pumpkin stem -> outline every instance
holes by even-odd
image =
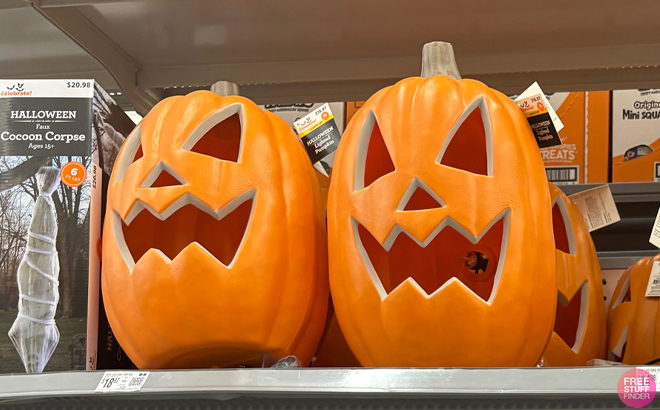
[[[431,42],[424,45],[422,53],[422,68],[421,77],[428,78],[437,75],[445,75],[455,80],[461,79],[457,66],[453,49],[451,43],[443,42]]]
[[[211,86],[211,91],[223,97],[239,95],[239,89],[237,84],[231,82],[225,81],[218,81]]]

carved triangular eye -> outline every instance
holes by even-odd
[[[218,111],[207,118],[193,131],[191,135],[182,146],[183,149],[209,156],[225,161],[238,162],[240,161],[242,147],[242,106],[239,104],[232,104]]]
[[[172,169],[163,162],[159,162],[145,179],[141,185],[144,188],[159,188],[163,187],[184,185],[185,181]]]
[[[141,125],[138,125],[126,139],[124,146],[122,155],[118,158],[118,162],[114,172],[116,175],[116,181],[118,182],[123,179],[129,166],[144,156],[143,155],[141,140]]]
[[[416,177],[415,177],[403,196],[397,209],[401,211],[414,211],[438,208],[445,207],[444,202],[429,187]]]
[[[552,209],[553,227],[556,249],[562,252],[575,255],[575,250],[573,232],[565,202],[559,196]]]
[[[485,101],[480,96],[465,109],[450,132],[436,162],[446,166],[481,175],[492,175],[492,140],[490,119]]]
[[[370,185],[376,180],[384,175],[395,171],[395,167],[387,147],[384,140],[375,114],[371,111],[367,116],[363,124],[358,143],[357,152],[355,178],[354,189],[358,190]]]
[[[136,153],[134,157],[133,162],[137,161],[138,160],[143,157],[143,152],[141,142]]]

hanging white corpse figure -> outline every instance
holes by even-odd
[[[8,333],[23,363],[27,373],[41,373],[58,345],[60,335],[54,319],[59,299],[58,279],[59,275],[59,262],[56,248],[57,222],[54,204],[51,196],[59,184],[59,169],[54,167],[41,167],[36,175],[39,194],[36,200],[28,234],[26,250],[17,272],[17,279],[19,294],[18,315]]]

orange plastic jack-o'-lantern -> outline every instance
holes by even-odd
[[[555,257],[549,192],[541,155],[525,117],[511,99],[475,80],[456,80],[441,74],[425,78],[408,78],[375,94],[365,103],[349,125],[338,148],[329,195],[328,214],[331,292],[337,317],[350,348],[363,366],[534,366],[540,358],[552,332],[556,300]]]
[[[554,184],[550,184],[556,252],[557,280],[557,303],[554,332],[544,354],[547,364],[551,366],[585,366],[588,360],[606,357],[606,317],[601,274],[596,250],[587,227],[577,206]]]
[[[643,258],[626,270],[618,283],[613,295],[608,315],[608,337],[609,351],[622,360],[625,365],[640,365],[660,360],[660,297],[646,297],[646,291],[654,262],[660,262],[660,254],[654,257]]]
[[[310,362],[323,331],[328,300],[327,264],[324,216],[318,184],[311,162],[290,127],[281,119],[242,97],[222,97],[208,91],[196,91],[184,97],[170,97],[155,106],[128,138],[119,155],[110,181],[103,247],[103,296],[109,321],[121,346],[139,368],[192,368],[243,365],[260,367],[265,356],[275,359],[294,354],[306,365]]]

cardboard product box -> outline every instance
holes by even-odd
[[[609,101],[609,91],[598,91],[596,92],[565,92],[552,94],[547,96],[549,101],[564,125],[559,134],[563,144],[556,146],[540,149],[545,164],[548,180],[558,184],[599,183],[608,182]]]
[[[358,101],[356,102],[347,102],[346,105],[346,126],[348,126],[349,122],[362,106],[364,105],[365,101]]]
[[[660,90],[647,89],[649,90],[617,90],[612,92],[612,182],[629,182],[660,181]]]
[[[98,296],[95,302],[90,298],[88,284],[100,270],[95,244],[99,238],[101,221],[95,209],[102,194],[99,175],[100,164],[119,149],[118,141],[100,136],[117,123],[127,123],[124,114],[95,82],[90,80],[0,80],[0,225],[0,373],[38,373],[44,371],[85,370],[89,365],[88,352],[91,342],[96,340],[96,323],[88,320],[88,313],[98,312]]]

